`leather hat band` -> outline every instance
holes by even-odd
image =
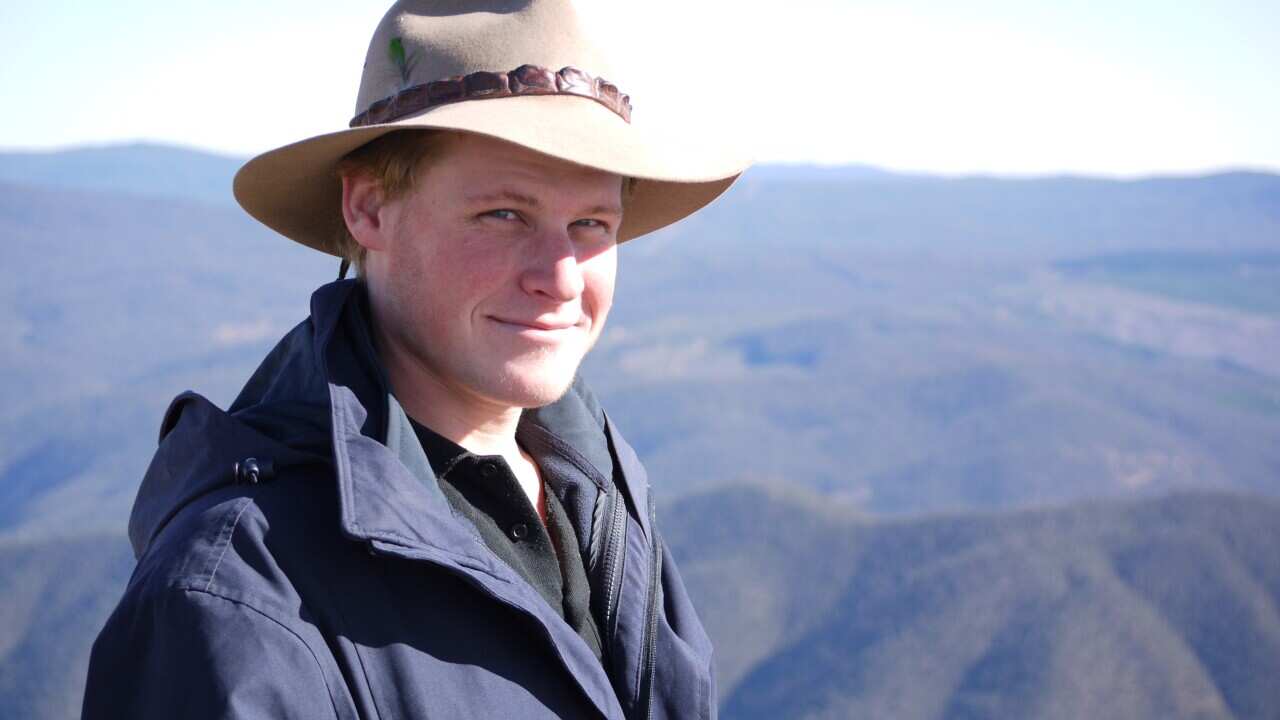
[[[630,98],[611,83],[572,66],[566,66],[557,72],[544,67],[526,64],[506,73],[482,71],[411,86],[393,95],[377,101],[350,121],[350,128],[386,123],[441,105],[470,100],[531,95],[573,95],[595,100],[630,124],[631,110]]]

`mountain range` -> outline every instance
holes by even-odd
[[[762,167],[749,171],[723,199],[686,222],[622,247],[616,310],[583,372],[647,465],[664,508],[660,518],[718,649],[723,710],[728,717],[1266,717],[1280,714],[1280,699],[1264,680],[1280,667],[1275,556],[1280,466],[1280,176],[1254,172],[1148,179],[932,177],[875,168]],[[338,262],[282,240],[237,210],[227,188],[240,160],[182,148],[138,145],[0,155],[0,230],[12,268],[0,285],[0,393],[0,587],[0,717],[74,717],[89,641],[117,597],[132,562],[120,533],[169,398],[192,387],[225,407],[273,341],[306,316],[309,291],[335,276]]]

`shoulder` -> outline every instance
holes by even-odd
[[[193,593],[222,598],[256,608],[265,615],[296,616],[300,601],[269,539],[275,532],[277,522],[283,526],[305,522],[305,518],[278,519],[279,513],[271,510],[283,504],[277,496],[286,491],[282,484],[275,486],[229,486],[209,493],[179,510],[153,540],[142,555],[126,592],[126,602],[131,595],[154,604],[160,596]]]
[[[295,616],[299,601],[288,574],[289,555],[299,552],[291,535],[318,534],[317,528],[332,518],[337,493],[331,466],[321,453],[297,449],[299,440],[328,434],[313,427],[317,409],[306,405],[290,416],[274,405],[269,423],[265,412],[248,419],[226,413],[198,394],[186,392],[173,400],[162,424],[160,442],[141,485],[130,516],[129,531],[139,562],[127,593],[157,592],[162,588],[193,589],[237,598],[248,597],[259,605],[281,605]],[[262,472],[246,473],[243,468],[260,465]],[[330,521],[332,535],[338,534],[336,522]]]
[[[172,578],[168,583],[133,584],[101,631],[92,648],[85,690],[83,717],[190,718],[336,717],[343,698],[340,683],[336,682],[323,646],[305,626],[287,621],[289,617],[263,604],[263,599],[189,576]]]
[[[128,708],[130,717],[327,717],[335,715],[341,693],[323,635],[312,623],[286,566],[290,564],[270,538],[284,525],[308,522],[305,513],[282,523],[275,522],[275,507],[283,505],[287,482],[277,486],[232,486],[209,493],[179,511],[143,554],[125,592],[93,646],[85,698],[85,717],[118,716],[120,708]]]

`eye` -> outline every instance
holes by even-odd
[[[519,213],[510,209],[497,209],[483,213],[483,216],[490,217],[500,220],[511,221],[517,221],[521,219]]]
[[[605,230],[609,230],[609,225],[603,221],[592,218],[583,218],[573,222],[572,225],[578,227],[592,228]]]

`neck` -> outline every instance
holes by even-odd
[[[488,455],[501,455],[509,461],[520,454],[514,435],[523,409],[492,402],[444,382],[414,359],[394,350],[379,337],[379,348],[395,396],[410,417],[475,454]]]
[[[392,364],[388,361],[388,373],[397,398],[409,416],[472,453],[479,455],[497,455],[503,458],[541,520],[546,523],[546,509],[540,474],[534,460],[517,445],[515,434],[522,408],[516,407],[503,407],[463,396],[431,374],[406,375],[402,371],[397,382],[397,373],[392,371]]]

